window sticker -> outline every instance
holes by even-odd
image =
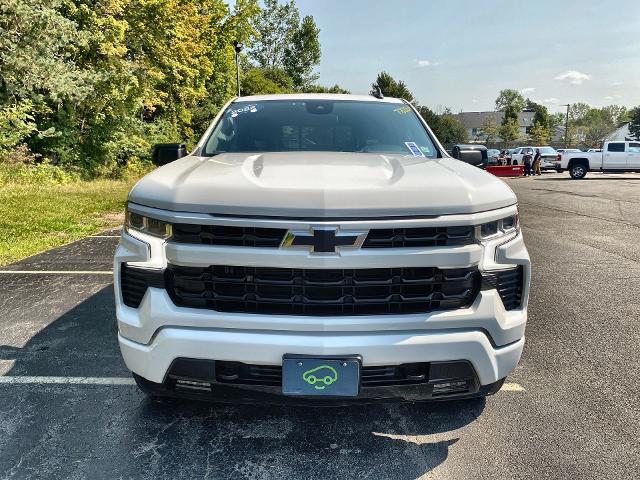
[[[409,149],[413,156],[418,157],[425,157],[425,155],[415,142],[405,142],[406,147]]]
[[[401,114],[405,114],[411,112],[412,109],[410,107],[405,105],[406,106],[399,107],[394,109],[394,112]]]
[[[236,109],[230,111],[230,115],[233,119],[234,118],[241,114],[248,113],[256,113],[258,110],[257,105],[253,104],[250,105],[247,105],[243,107]]]

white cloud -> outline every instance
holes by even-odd
[[[559,99],[554,97],[549,97],[551,98],[539,99],[534,100],[534,102],[542,104],[557,104],[559,103]]]
[[[421,60],[415,59],[414,62],[418,67],[434,67],[439,65],[439,63],[428,60]]]
[[[555,80],[567,81],[573,85],[580,85],[585,81],[591,79],[591,75],[574,70],[569,70],[562,73],[555,77]]]
[[[623,84],[623,82],[619,81],[618,81],[611,83],[611,86],[614,87],[622,86]]]
[[[535,91],[535,88],[531,87],[527,87],[520,90],[520,92],[524,95],[531,93]]]
[[[619,94],[611,94],[613,95],[608,95],[603,98],[606,100],[617,100],[622,98],[623,97]]]

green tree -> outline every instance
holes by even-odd
[[[538,145],[546,145],[549,141],[550,132],[548,127],[542,123],[536,122],[535,121],[529,133],[529,139],[533,144]]]
[[[293,0],[280,4],[278,0],[265,0],[263,9],[255,18],[253,25],[258,35],[249,52],[249,58],[259,66],[265,68],[280,68],[284,67],[285,52],[295,32],[299,29],[300,17],[299,11]]]
[[[628,114],[630,121],[629,130],[632,137],[636,140],[640,140],[640,105],[630,110]]]
[[[468,136],[467,131],[462,124],[458,121],[449,113],[442,115],[438,115],[426,106],[418,106],[417,109],[419,113],[423,118],[441,143],[448,146],[458,143],[463,143],[468,142]]]
[[[505,89],[500,91],[495,103],[496,110],[504,112],[503,125],[507,124],[508,120],[512,119],[517,122],[519,114],[526,107],[526,102],[523,96],[517,90],[509,89]]]
[[[461,123],[448,113],[440,117],[440,121],[438,127],[438,132],[436,135],[441,142],[446,145],[452,145],[458,143],[465,143],[469,141],[468,135],[467,131]]]
[[[511,147],[514,143],[520,137],[519,124],[517,119],[507,118],[505,122],[500,126],[500,136],[505,147]]]
[[[540,124],[549,130],[551,123],[551,119],[550,115],[546,106],[537,103],[527,98],[526,100],[525,110],[534,112],[533,124]]]
[[[5,154],[20,145],[23,140],[37,130],[32,113],[33,109],[32,103],[27,100],[19,103],[0,106],[0,154]]]
[[[284,70],[277,68],[253,68],[244,74],[241,84],[241,90],[243,95],[271,94],[290,93],[294,91],[293,81]]]
[[[486,143],[491,143],[497,141],[500,135],[500,127],[491,116],[487,116],[483,121],[481,125],[481,135]]]
[[[591,106],[585,103],[581,102],[577,102],[570,105],[569,110],[569,120],[575,124],[581,124],[584,118],[587,114],[592,108]]]
[[[0,103],[15,103],[21,100],[28,100],[34,102],[33,106],[49,101],[55,105],[68,101],[79,101],[91,94],[92,81],[96,76],[80,66],[76,62],[79,46],[88,41],[86,33],[81,31],[71,19],[65,17],[62,12],[63,0],[3,0],[0,10],[0,89]]]
[[[405,83],[401,80],[397,81],[389,73],[382,71],[384,72],[379,73],[375,81],[372,85],[371,95],[375,95],[378,89],[382,92],[384,96],[404,99],[411,103],[415,103],[416,101],[413,95],[410,91]]]
[[[629,113],[628,109],[624,106],[616,105],[610,105],[602,108],[603,111],[610,117],[613,124],[617,127],[629,121]]]
[[[352,92],[343,88],[336,84],[330,87],[320,85],[315,84],[306,86],[301,90],[305,93],[321,93],[344,94],[348,94]]]
[[[290,41],[284,50],[284,55],[283,62],[284,70],[288,73],[297,88],[312,84],[319,76],[313,73],[313,68],[320,63],[321,55],[321,49],[319,39],[319,30],[311,16],[305,16],[300,25],[292,34]]]

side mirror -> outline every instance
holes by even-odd
[[[459,160],[464,162],[481,168],[485,167],[488,163],[488,154],[486,149],[482,148],[483,149],[466,146],[460,146],[456,145],[453,149],[453,157]]]
[[[186,145],[177,143],[173,144],[168,143],[166,144],[157,144],[153,146],[152,153],[152,163],[157,166],[163,166],[187,155]]]

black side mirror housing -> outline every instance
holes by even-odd
[[[452,156],[457,159],[466,163],[482,168],[486,167],[488,163],[488,155],[486,147],[478,145],[455,145],[452,150]]]
[[[179,143],[168,143],[164,144],[157,144],[153,146],[152,153],[152,163],[157,166],[163,166],[187,155],[186,145]]]

